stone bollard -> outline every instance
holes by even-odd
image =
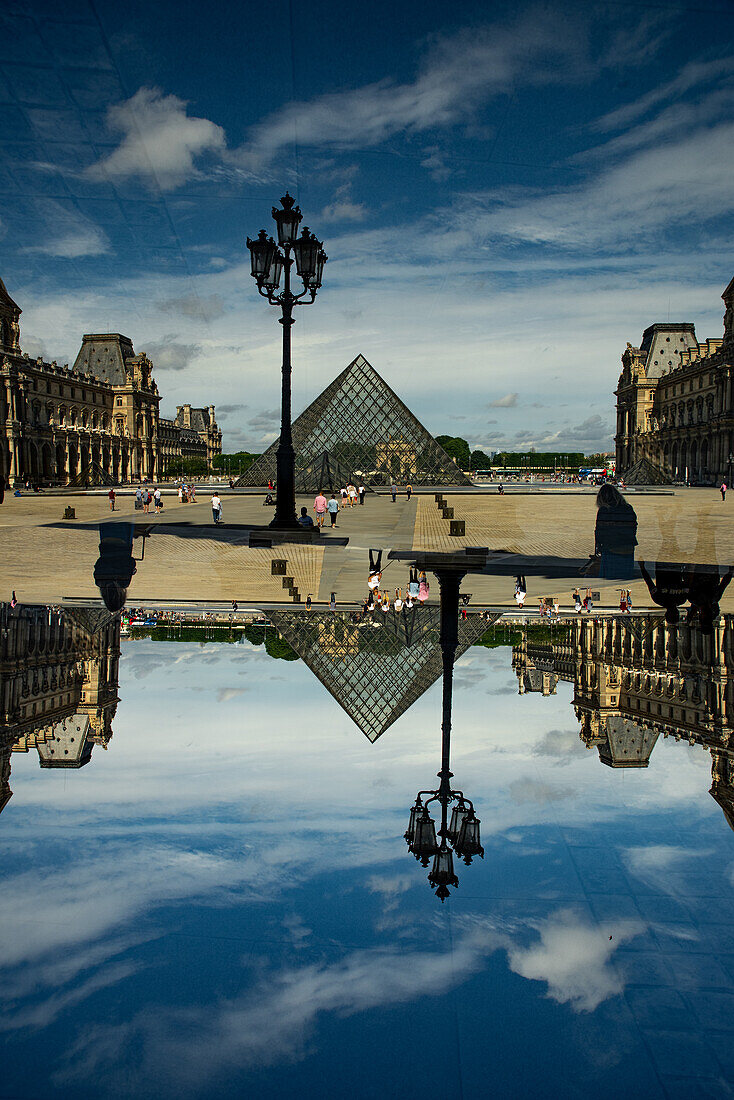
[[[443,506],[443,518],[451,520],[454,518],[454,507]]]
[[[63,517],[65,519],[75,519],[76,517],[75,512],[75,508],[70,506],[66,506]]]
[[[450,536],[459,537],[465,537],[465,521],[452,519],[450,522]]]
[[[434,497],[436,504],[440,508],[445,506],[445,500],[443,494],[437,493]]]
[[[283,559],[273,559],[271,562],[271,575],[276,576],[285,576],[287,564],[287,560]]]

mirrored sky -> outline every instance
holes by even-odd
[[[436,684],[373,745],[366,740],[303,663],[274,660],[248,644],[203,646],[123,639],[114,737],[81,771],[41,770],[35,753],[12,756],[13,797],[0,817],[3,1016],[3,1092],[16,1096],[98,1097],[103,1096],[350,1095],[519,1096],[542,1087],[546,1095],[729,1095],[734,967],[731,829],[709,794],[711,758],[702,748],[659,738],[647,770],[611,771],[580,743],[570,684],[559,682],[556,696],[519,695],[508,648],[471,650],[457,663],[451,767],[481,818],[485,858],[459,868],[460,886],[441,907],[401,838],[416,791],[432,784],[440,763],[440,685]]]

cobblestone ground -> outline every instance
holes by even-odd
[[[129,602],[184,601],[293,602],[281,578],[271,575],[272,558],[283,558],[303,600],[311,592],[315,601],[326,602],[334,590],[340,603],[354,603],[365,598],[367,547],[452,551],[464,545],[481,545],[531,555],[583,559],[592,549],[596,511],[593,493],[508,493],[504,497],[484,494],[452,494],[446,500],[466,523],[466,537],[452,538],[431,494],[392,502],[389,497],[370,495],[365,506],[340,512],[337,535],[349,538],[348,547],[291,545],[271,550],[249,549],[237,524],[266,524],[273,512],[262,507],[261,497],[223,496],[225,526],[214,529],[207,495],[195,505],[180,505],[174,496],[166,496],[163,516],[136,514],[132,497],[119,496],[114,517],[104,495],[7,497],[0,510],[0,599],[8,599],[13,588],[27,602],[58,602],[65,599],[98,597],[91,572],[98,553],[98,522],[115,518],[148,522],[155,528],[130,589]],[[647,560],[692,561],[728,564],[734,560],[734,524],[728,513],[734,502],[722,502],[717,491],[681,490],[669,495],[629,495],[638,516],[639,556]],[[512,578],[468,577],[463,588],[473,593],[472,603],[514,605]],[[556,596],[568,608],[575,577],[551,581],[528,576],[528,609],[536,609],[538,596]],[[602,591],[601,607],[617,606],[620,586],[591,580],[592,588]],[[387,587],[404,587],[408,567],[393,562],[384,575]],[[641,581],[631,585],[637,608],[649,605],[647,590]],[[67,503],[76,509],[76,521],[61,522]],[[734,611],[734,593],[728,593],[721,606]],[[140,557],[140,540],[135,540],[135,556]],[[297,502],[312,506],[310,497]]]
[[[530,496],[507,493],[503,496],[446,495],[446,503],[454,508],[455,518],[466,521],[466,537],[453,539],[449,533],[450,521],[443,518],[432,496],[419,498],[413,545],[422,549],[449,550],[459,545],[481,545],[531,555],[551,554],[561,557],[581,557],[593,551],[596,510],[593,495],[583,495],[540,493]],[[638,557],[650,561],[693,561],[703,563],[734,563],[734,500],[722,502],[718,491],[682,490],[670,495],[627,495],[638,516]]]

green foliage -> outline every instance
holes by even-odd
[[[584,464],[584,455],[580,452],[544,452],[526,451],[524,452],[500,452],[496,454],[492,465],[513,468],[537,468],[541,467],[552,470],[554,466],[561,467],[577,468]]]
[[[489,469],[492,464],[492,460],[486,453],[478,449],[471,453],[470,470]]]
[[[229,454],[219,454],[214,456],[212,464],[214,470],[220,472],[228,472],[233,476],[238,476],[246,471],[260,456],[259,454],[243,451],[239,451]]]
[[[275,631],[271,630],[267,635],[265,642],[265,649],[269,656],[276,659],[280,659],[288,661],[295,661],[299,660],[299,656],[286,640],[278,635]]]
[[[255,624],[247,624],[244,631],[246,639],[254,646],[265,645],[265,649],[269,656],[275,659],[281,659],[289,661],[299,660],[298,654],[292,648],[286,640],[279,636],[273,628]]]
[[[208,468],[206,460],[202,458],[185,458],[178,457],[169,459],[165,466],[165,472],[167,477],[187,476],[190,477],[205,477],[208,472]]]
[[[462,471],[470,469],[471,455],[468,443],[464,438],[445,435],[440,435],[435,437],[437,442],[443,449],[456,463]]]

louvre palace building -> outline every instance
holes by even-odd
[[[702,748],[710,754],[712,782],[710,793],[723,811],[727,822],[734,830],[734,678],[730,675],[734,660],[734,616],[720,615],[710,636],[684,622],[669,626],[661,615],[651,614],[572,619],[568,635],[555,642],[533,641],[525,631],[519,644],[513,647],[513,665],[521,694],[532,692],[545,696],[555,695],[559,680],[574,685],[573,706],[580,726],[579,738],[588,749],[596,748],[601,763],[613,769],[646,768],[659,735]]]
[[[626,480],[682,481],[693,484],[717,484],[732,477],[730,457],[734,447],[734,406],[732,398],[732,374],[734,370],[734,278],[722,294],[725,306],[724,337],[698,342],[693,324],[688,322],[653,324],[645,330],[639,348],[628,343],[622,358],[623,367],[617,390],[616,469]]]
[[[86,334],[72,368],[31,358],[21,350],[19,320],[21,311],[0,280],[0,474],[10,486],[29,481],[35,484],[108,484],[162,479],[172,458],[203,458],[210,468],[215,455],[221,452],[221,432],[215,421],[215,407],[193,408],[189,405],[179,406],[174,421],[159,417],[160,394],[153,377],[153,365],[145,354],[136,354],[131,341],[121,334]]]

